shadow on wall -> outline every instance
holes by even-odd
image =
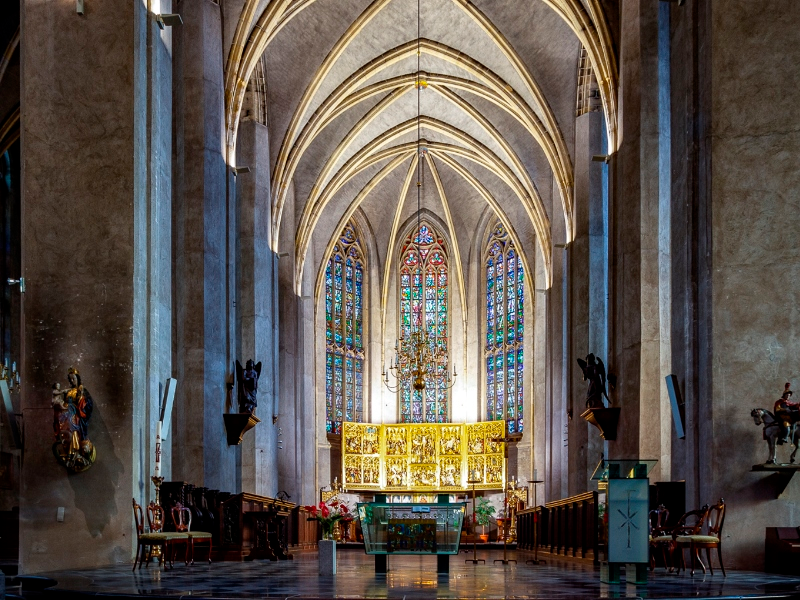
[[[116,494],[123,471],[123,464],[114,452],[112,439],[101,410],[94,409],[90,424],[89,435],[97,449],[97,460],[89,470],[82,473],[68,473],[68,479],[74,493],[75,508],[83,512],[91,537],[99,537],[117,514]],[[106,409],[110,403],[104,402],[101,408]]]

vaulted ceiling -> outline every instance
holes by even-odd
[[[549,270],[552,227],[559,227],[568,241],[572,236],[574,131],[578,57],[583,46],[591,59],[605,110],[610,149],[616,144],[614,84],[616,71],[608,29],[598,0],[305,0],[240,0],[226,6],[226,115],[229,145],[234,146],[245,89],[260,60],[266,89],[272,179],[273,245],[276,249],[282,227],[295,233],[296,279],[299,283],[308,256],[314,256],[314,273],[326,257],[333,238],[356,210],[371,226],[382,262],[397,242],[400,229],[416,212],[417,135],[424,139],[422,207],[443,219],[464,265],[473,249],[476,224],[488,210],[504,222],[529,261],[541,259],[546,274]],[[424,82],[417,94],[417,78]]]

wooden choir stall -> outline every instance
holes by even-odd
[[[192,528],[200,530],[196,523],[213,533],[213,561],[272,560],[286,560],[292,558],[292,551],[315,547],[319,538],[318,522],[308,520],[304,509],[291,502],[249,493],[232,494],[195,486],[182,482],[165,482],[162,487],[162,502],[167,510],[178,503],[191,509],[194,517]]]

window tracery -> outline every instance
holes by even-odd
[[[400,340],[408,339],[413,329],[424,326],[428,334],[431,352],[438,350],[444,354],[448,353],[448,257],[444,241],[436,230],[423,222],[417,230],[412,231],[401,246],[399,275],[400,311]],[[439,365],[425,376],[425,390],[413,390],[410,379],[402,380],[399,392],[401,422],[422,423],[449,422],[449,416],[446,365]]]
[[[485,347],[487,420],[506,420],[508,434],[521,434],[523,430],[524,395],[523,390],[524,359],[523,352],[524,330],[524,271],[522,261],[502,224],[498,223],[492,231],[487,242],[485,258],[486,290],[486,342]]]
[[[342,421],[363,422],[364,330],[363,299],[365,261],[363,247],[354,224],[351,220],[344,228],[327,263],[325,275],[326,329],[326,431],[331,434],[341,434]]]

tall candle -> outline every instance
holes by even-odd
[[[162,422],[158,421],[157,425],[156,434],[156,446],[155,475],[156,477],[160,476],[160,466],[161,444],[161,440]]]

